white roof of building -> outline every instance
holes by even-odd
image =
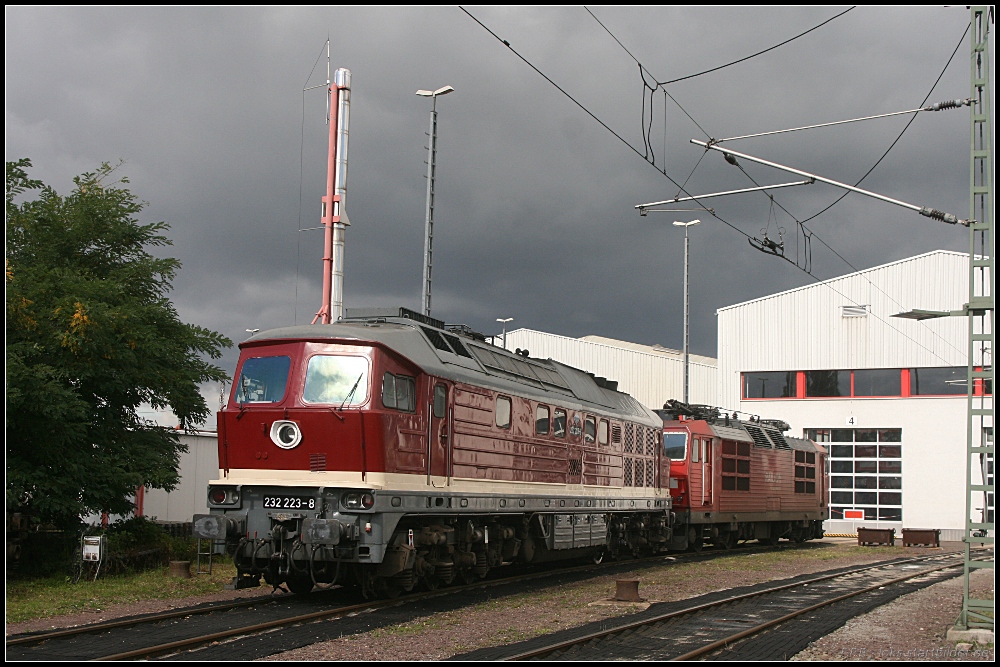
[[[851,277],[858,276],[905,264],[917,262],[923,262],[929,259],[946,255],[955,257],[968,258],[968,253],[940,249],[925,253],[839,276],[757,298],[723,307],[718,309],[717,313],[754,303],[765,301],[809,289],[815,289],[836,281],[840,281]]]

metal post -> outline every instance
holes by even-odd
[[[433,242],[434,183],[436,164],[436,138],[437,132],[436,95],[434,95],[430,118],[426,201],[425,224],[425,242],[424,247],[422,307],[424,315],[431,316],[431,293]]]
[[[506,327],[507,323],[513,320],[513,318],[497,318],[496,322],[497,321],[503,323],[503,332],[502,337],[503,349],[507,350],[506,345]]]
[[[684,325],[683,348],[683,362],[684,366],[683,373],[683,401],[685,404],[689,403],[689,318],[688,255],[689,251],[688,226],[685,224],[684,267],[684,278],[683,282],[684,296]]]
[[[970,593],[970,574],[977,569],[995,569],[995,554],[987,551],[987,560],[973,560],[972,545],[995,545],[995,519],[990,503],[994,496],[993,470],[994,444],[986,441],[986,429],[994,426],[992,396],[986,397],[985,386],[977,392],[976,381],[983,385],[992,377],[993,326],[995,274],[994,270],[993,157],[988,38],[992,9],[986,6],[972,6],[971,12],[971,96],[970,217],[968,333],[966,479],[965,552],[963,575],[963,607],[953,632],[948,632],[948,638],[981,639],[977,636],[964,636],[987,630],[991,644],[994,625],[994,600],[974,599]],[[973,479],[973,470],[978,470],[983,479]]]

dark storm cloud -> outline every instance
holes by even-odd
[[[633,205],[674,196],[678,190],[457,8],[134,9],[8,8],[6,12],[6,156],[33,158],[36,176],[64,191],[73,175],[122,156],[135,193],[150,203],[146,219],[170,222],[174,255],[184,263],[173,297],[183,318],[241,340],[245,330],[309,321],[318,306],[321,231],[295,232],[301,227],[316,227],[325,166],[326,135],[322,91],[307,91],[303,131],[301,90],[328,31],[333,38],[333,65],[353,72],[345,294],[347,306],[419,304],[428,102],[413,91],[452,84],[457,92],[440,99],[439,175],[435,232],[434,315],[492,333],[498,317],[515,317],[513,324],[573,336],[595,334],[676,347],[681,343],[683,234],[669,223],[698,216],[705,222],[691,230],[693,352],[715,355],[715,309],[813,281],[791,265],[752,250],[744,237],[703,213],[636,215]],[[969,21],[964,8],[861,8],[773,52],[727,69],[671,85],[669,91],[710,135],[717,138],[917,107],[927,93]],[[636,147],[642,147],[638,66],[582,8],[504,8],[469,10]],[[697,72],[771,46],[842,11],[834,8],[642,8],[592,10],[659,79]],[[863,187],[909,202],[967,215],[969,113],[964,110],[921,115]],[[966,248],[967,233],[886,204],[851,195],[809,226],[855,266],[861,269],[935,248]],[[732,148],[853,183],[879,158],[905,124],[906,117],[740,142]],[[667,108],[666,167],[672,177],[683,182],[702,154],[688,139],[706,137],[672,102]],[[713,200],[719,215],[753,237],[768,225],[769,202],[763,194]],[[718,154],[708,154],[686,186],[694,194],[753,185]],[[840,196],[839,189],[819,184],[774,193],[778,201],[800,218],[808,217]],[[968,46],[966,41],[929,101],[968,96]],[[850,268],[814,240],[814,271],[821,279],[848,272]],[[760,184],[796,180],[788,174],[743,163]],[[656,101],[652,140],[660,160],[664,142],[661,94]],[[795,224],[780,211],[769,227],[783,226],[789,255],[795,252]],[[325,58],[308,83],[325,81]]]

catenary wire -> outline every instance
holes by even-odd
[[[459,9],[505,46],[521,60],[569,99],[631,150],[665,177],[698,204],[704,206],[699,200],[684,189],[685,188],[665,172],[651,164],[642,153],[537,67],[510,45],[510,42],[501,37],[463,7],[459,5]],[[948,360],[899,329],[895,328],[887,321],[874,314],[870,313],[889,328],[928,352],[948,364]],[[706,207],[709,214],[749,240],[751,236]],[[816,281],[827,286],[850,303],[860,306],[856,301],[834,288],[825,281],[810,273],[805,272]],[[780,255],[776,255],[794,266],[794,262]]]
[[[811,272],[811,241],[814,237],[818,240],[853,270],[860,275],[873,287],[887,297],[900,308],[904,307],[890,295],[876,285],[862,273],[856,267],[813,231],[803,224],[816,217],[829,209],[844,198],[850,192],[845,192],[836,200],[818,213],[804,220],[800,221],[771,195],[767,193],[763,193],[770,198],[772,206],[776,205],[792,219],[802,231],[804,239],[804,251],[808,252],[809,264],[805,269],[799,265],[797,260],[793,261],[781,255],[775,255],[794,265],[815,280],[820,280]],[[927,102],[960,48],[971,25],[970,22],[945,65],[920,105],[922,108]],[[623,50],[639,65],[640,69],[656,81],[656,78],[630,51],[589,9],[585,7],[590,14]],[[860,184],[884,159],[901,138],[916,118],[916,113],[910,119],[896,138],[879,159],[855,185]],[[928,323],[920,322],[925,328],[946,343],[954,350],[961,352],[949,341],[929,327]],[[674,98],[670,96],[678,106],[707,136],[711,136]],[[755,185],[759,186],[758,182],[754,179],[737,163],[740,169]],[[902,334],[902,332],[885,322],[892,329]],[[694,169],[701,163],[700,158]],[[685,185],[691,176],[690,174],[685,181]],[[940,356],[932,352],[936,356],[943,360]]]
[[[743,62],[778,48],[814,31],[840,17],[856,8],[856,6],[852,6],[846,10],[799,34],[766,49],[723,65],[722,65],[693,74],[665,81],[656,80],[658,85],[663,86],[692,78],[723,69],[730,66]],[[638,60],[585,5],[586,10],[638,64],[642,67],[642,65]]]

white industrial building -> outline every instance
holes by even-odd
[[[967,317],[951,317],[919,321],[891,316],[912,310],[958,311],[968,300],[968,254],[939,250],[717,310],[719,403],[765,418],[786,420],[792,427],[791,435],[814,438],[830,450],[831,514],[827,532],[854,532],[857,526],[942,529],[942,539],[962,539],[965,521],[967,378]],[[992,409],[992,381],[976,380],[974,388],[987,409]],[[993,440],[992,417],[986,417],[976,439]],[[973,505],[973,518],[978,519],[985,500]],[[977,464],[972,483],[983,484]],[[992,460],[982,464],[992,477]]]
[[[506,333],[506,345],[509,350],[526,349],[532,357],[555,360],[618,383],[618,390],[629,394],[644,405],[652,409],[661,408],[668,399],[682,400],[683,394],[683,352],[655,345],[650,346],[595,336],[573,338],[527,329],[518,329]],[[690,373],[689,386],[689,402],[699,404],[715,404],[717,395],[716,380],[716,362],[714,358],[691,354],[689,358]]]
[[[190,522],[195,513],[208,514],[207,493],[209,480],[218,478],[219,474],[217,433],[213,431],[186,430],[179,432],[179,441],[187,446],[187,452],[181,454],[178,469],[181,477],[176,488],[170,492],[159,489],[145,489],[136,500],[136,514],[164,522]]]

